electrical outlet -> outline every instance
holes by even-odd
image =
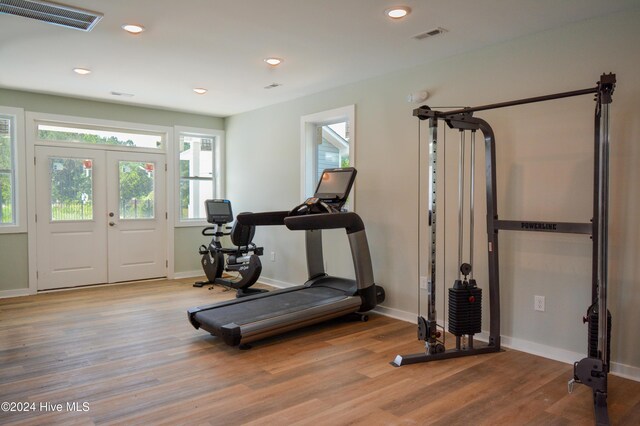
[[[428,289],[428,285],[429,281],[428,277],[422,276],[420,278],[420,288],[425,290]]]
[[[275,262],[276,258],[276,254],[275,251],[271,251],[273,252],[270,252],[270,258],[272,262]]]
[[[545,297],[536,295],[535,297],[534,295],[534,310],[544,312],[545,310]]]

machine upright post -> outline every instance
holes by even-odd
[[[427,317],[428,321],[428,333],[426,342],[429,351],[436,344],[436,340],[435,336],[437,324],[436,305],[436,248],[437,226],[437,210],[436,206],[437,196],[437,171],[438,121],[436,118],[429,120],[430,131],[429,144],[429,193],[428,204],[430,232],[429,251],[429,266],[428,299],[428,313]]]
[[[496,225],[498,220],[497,207],[497,192],[496,153],[495,138],[493,130],[487,122],[481,119],[477,119],[485,141],[486,200],[487,240],[488,262],[489,295],[490,331],[488,344],[498,350],[501,348],[500,326],[500,294],[498,236],[498,229]]]
[[[592,303],[588,310],[589,325],[588,340],[589,347],[587,357],[574,363],[574,378],[568,382],[570,391],[575,381],[592,387],[595,419],[597,425],[609,425],[609,420],[607,404],[608,384],[610,332],[609,315],[607,304],[608,270],[608,214],[609,192],[609,119],[609,109],[616,81],[615,74],[603,74],[597,87],[596,106],[594,124],[594,186],[592,230],[593,248],[592,261]]]
[[[608,321],[607,298],[608,274],[608,207],[609,167],[609,104],[605,103],[601,105],[601,116],[599,158],[599,192],[598,207],[600,219],[598,223],[598,234],[599,238],[598,251],[599,268],[598,283],[598,353],[605,366],[609,365],[608,354]]]

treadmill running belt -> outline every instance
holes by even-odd
[[[206,324],[215,328],[220,328],[231,323],[239,325],[255,322],[318,306],[330,304],[342,299],[349,297],[344,291],[326,287],[310,287],[290,292],[275,294],[271,297],[262,297],[198,312],[195,315],[195,319],[202,324]]]

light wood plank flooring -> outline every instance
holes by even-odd
[[[499,353],[396,368],[388,364],[398,353],[418,353],[422,348],[412,324],[373,314],[369,323],[334,321],[259,342],[248,352],[232,348],[203,331],[193,329],[186,318],[186,308],[233,297],[233,293],[191,287],[192,280],[174,280],[90,288],[0,300],[0,401],[64,404],[63,412],[0,412],[0,424],[136,424],[287,425],[298,424],[331,425],[357,424],[378,425],[464,425],[475,424],[538,425],[593,424],[591,390],[579,385],[570,396],[565,386],[572,373],[572,366],[511,350]],[[610,376],[609,408],[613,424],[640,425],[640,383]],[[89,411],[66,412],[66,402],[88,402]]]

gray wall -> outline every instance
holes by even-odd
[[[352,104],[356,105],[355,165],[358,170],[356,208],[367,226],[376,279],[387,290],[386,310],[410,318],[417,310],[416,297],[418,272],[417,193],[426,194],[426,181],[418,189],[417,160],[417,121],[410,113],[415,106],[405,102],[406,94],[425,89],[431,93],[428,105],[477,105],[594,86],[602,72],[616,71],[619,81],[613,103],[611,176],[610,299],[613,316],[613,361],[636,368],[640,367],[640,349],[633,324],[640,324],[640,277],[637,214],[640,196],[634,185],[640,178],[640,114],[640,57],[632,47],[640,43],[640,8],[625,13],[574,24],[561,29],[545,32],[412,69],[227,118],[227,193],[237,211],[287,210],[300,202],[300,116]],[[593,150],[593,100],[586,97],[476,114],[493,124],[498,144],[498,211],[501,218],[587,222],[591,217]],[[501,233],[502,334],[524,346],[584,353],[586,349],[586,328],[581,321],[590,299],[590,242],[587,237],[530,233]],[[265,247],[263,276],[286,284],[302,283],[306,278],[303,235],[275,227],[259,228],[254,241]],[[457,134],[448,132],[447,173],[446,277],[440,276],[439,289],[452,285],[456,270]],[[329,273],[352,276],[347,240],[342,233],[331,231],[325,250]],[[476,279],[486,289],[487,277],[484,215],[480,211],[476,217]],[[546,313],[533,311],[533,295],[546,296]],[[482,166],[478,168],[477,204],[484,205]],[[276,262],[268,260],[271,251],[276,252]],[[426,264],[426,251],[423,246],[422,266]],[[484,154],[479,142],[478,158]]]
[[[94,101],[5,89],[0,88],[0,105],[22,108],[26,111],[49,113],[149,124],[168,126],[178,125],[217,129],[224,129],[224,122],[223,118],[157,109]],[[27,234],[0,234],[0,291],[4,290],[23,289],[28,287],[28,267]],[[175,228],[175,272],[198,270],[200,266],[197,254],[197,248],[201,243],[202,238],[199,234],[199,229],[185,228]]]

